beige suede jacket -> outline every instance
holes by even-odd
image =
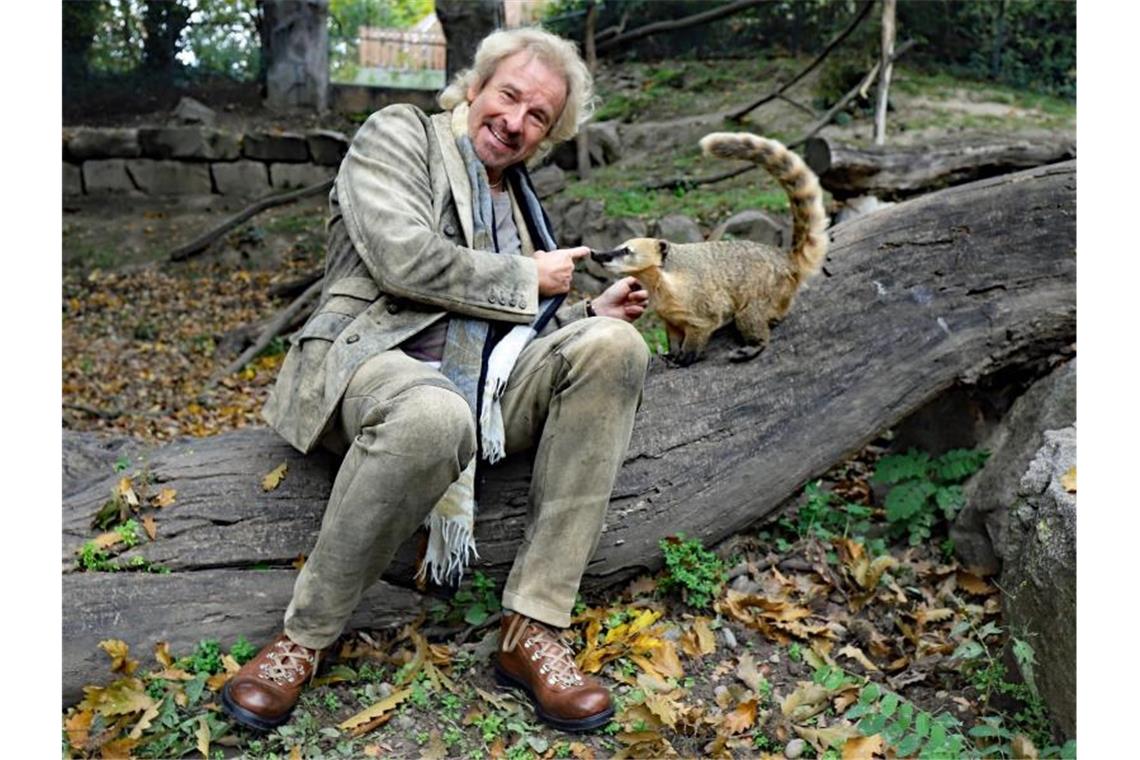
[[[470,248],[472,236],[471,190],[467,172],[452,135],[449,111],[429,117],[413,106],[399,103],[372,114],[353,139],[331,192],[325,279],[319,306],[303,328],[291,337],[291,345],[262,415],[289,443],[304,453],[310,452],[330,426],[349,380],[364,360],[396,346],[450,312],[509,323],[528,324],[535,317],[538,305],[537,268],[531,256],[534,249],[517,209],[516,215],[524,256],[509,256]],[[544,332],[585,316],[583,303],[562,307]]]

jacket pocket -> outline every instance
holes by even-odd
[[[363,311],[380,297],[380,291],[376,284],[369,278],[349,276],[340,278],[330,285],[327,293],[328,297],[319,309],[319,313],[335,313],[353,318]]]

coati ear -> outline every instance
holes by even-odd
[[[668,254],[670,245],[668,241],[664,240],[658,240],[658,244],[661,263],[663,264]]]

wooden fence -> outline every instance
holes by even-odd
[[[446,41],[442,34],[437,32],[411,32],[403,30],[372,27],[359,27],[359,57],[361,67],[395,70],[444,70],[446,66]]]

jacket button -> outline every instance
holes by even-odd
[[[450,237],[456,235],[456,228],[451,224],[449,223],[444,226],[444,234]]]
[[[509,298],[508,302],[509,306],[514,307],[517,305],[517,294],[512,293]]]
[[[496,294],[492,293],[492,294],[488,296],[488,299],[489,303],[493,304],[497,304],[498,303],[498,299]]]
[[[390,314],[397,314],[400,310],[400,305],[395,302],[389,302],[386,306],[386,311]]]
[[[346,343],[351,344],[356,342],[360,339],[358,334],[350,334],[346,339]]]

